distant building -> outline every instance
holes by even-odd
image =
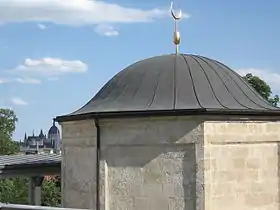
[[[47,135],[43,133],[43,132],[42,128],[39,135],[35,135],[34,130],[32,135],[28,137],[26,133],[25,132],[24,140],[20,142],[20,151],[27,154],[34,153],[51,153],[55,151],[60,151],[61,147],[61,141],[60,132],[58,128],[55,124],[55,121],[53,121],[53,124],[50,128]]]

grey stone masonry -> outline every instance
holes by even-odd
[[[113,210],[172,210],[176,209],[191,210],[202,210],[204,205],[203,170],[203,122],[183,117],[163,117],[157,118],[100,120],[100,179],[99,183],[100,189],[100,209]],[[62,169],[63,191],[63,207],[94,208],[96,204],[95,196],[96,192],[96,128],[93,120],[62,123],[63,145],[63,159]]]
[[[62,153],[62,174],[61,172],[62,180],[62,206],[69,208],[81,208],[88,209],[86,208],[95,209],[96,206],[95,196],[96,192],[96,129],[93,121],[81,121],[77,122],[68,122],[62,124],[62,144],[63,148]]]

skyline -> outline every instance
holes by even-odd
[[[79,0],[50,0],[30,1],[10,0],[0,2],[0,95],[0,106],[13,108],[19,119],[14,137],[16,141],[24,137],[24,133],[31,134],[34,129],[36,134],[40,132],[41,127],[46,133],[51,126],[53,118],[76,110],[88,102],[103,85],[118,72],[136,61],[157,55],[175,53],[175,47],[172,41],[173,36],[174,24],[169,12],[170,0],[136,1],[125,0],[118,1],[110,0],[99,1]],[[280,45],[280,30],[278,25],[280,2],[272,0],[267,3],[261,1],[257,2],[250,0],[245,2],[240,0],[228,2],[217,0],[207,2],[200,0],[179,1],[185,17],[178,23],[182,41],[178,50],[182,53],[198,54],[215,59],[227,65],[240,74],[251,73],[262,78],[272,87],[273,93],[280,94],[280,88],[277,84],[280,79],[279,49]],[[103,15],[106,10],[108,15]]]

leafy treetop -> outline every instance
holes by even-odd
[[[17,143],[12,140],[12,136],[14,131],[15,131],[16,123],[18,120],[13,110],[8,109],[4,109],[0,108],[0,155],[7,155],[14,154],[20,151]]]
[[[274,106],[276,107],[279,102],[279,96],[277,95],[272,96],[272,91],[270,86],[263,80],[258,77],[253,75],[250,72],[243,77],[258,93],[265,99]]]

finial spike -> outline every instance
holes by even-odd
[[[175,27],[173,41],[176,47],[176,54],[180,53],[179,52],[179,45],[181,40],[180,38],[180,34],[178,30],[177,23],[181,18],[182,16],[182,10],[180,10],[178,14],[175,14],[173,7],[173,0],[171,3],[171,13],[175,23]]]

